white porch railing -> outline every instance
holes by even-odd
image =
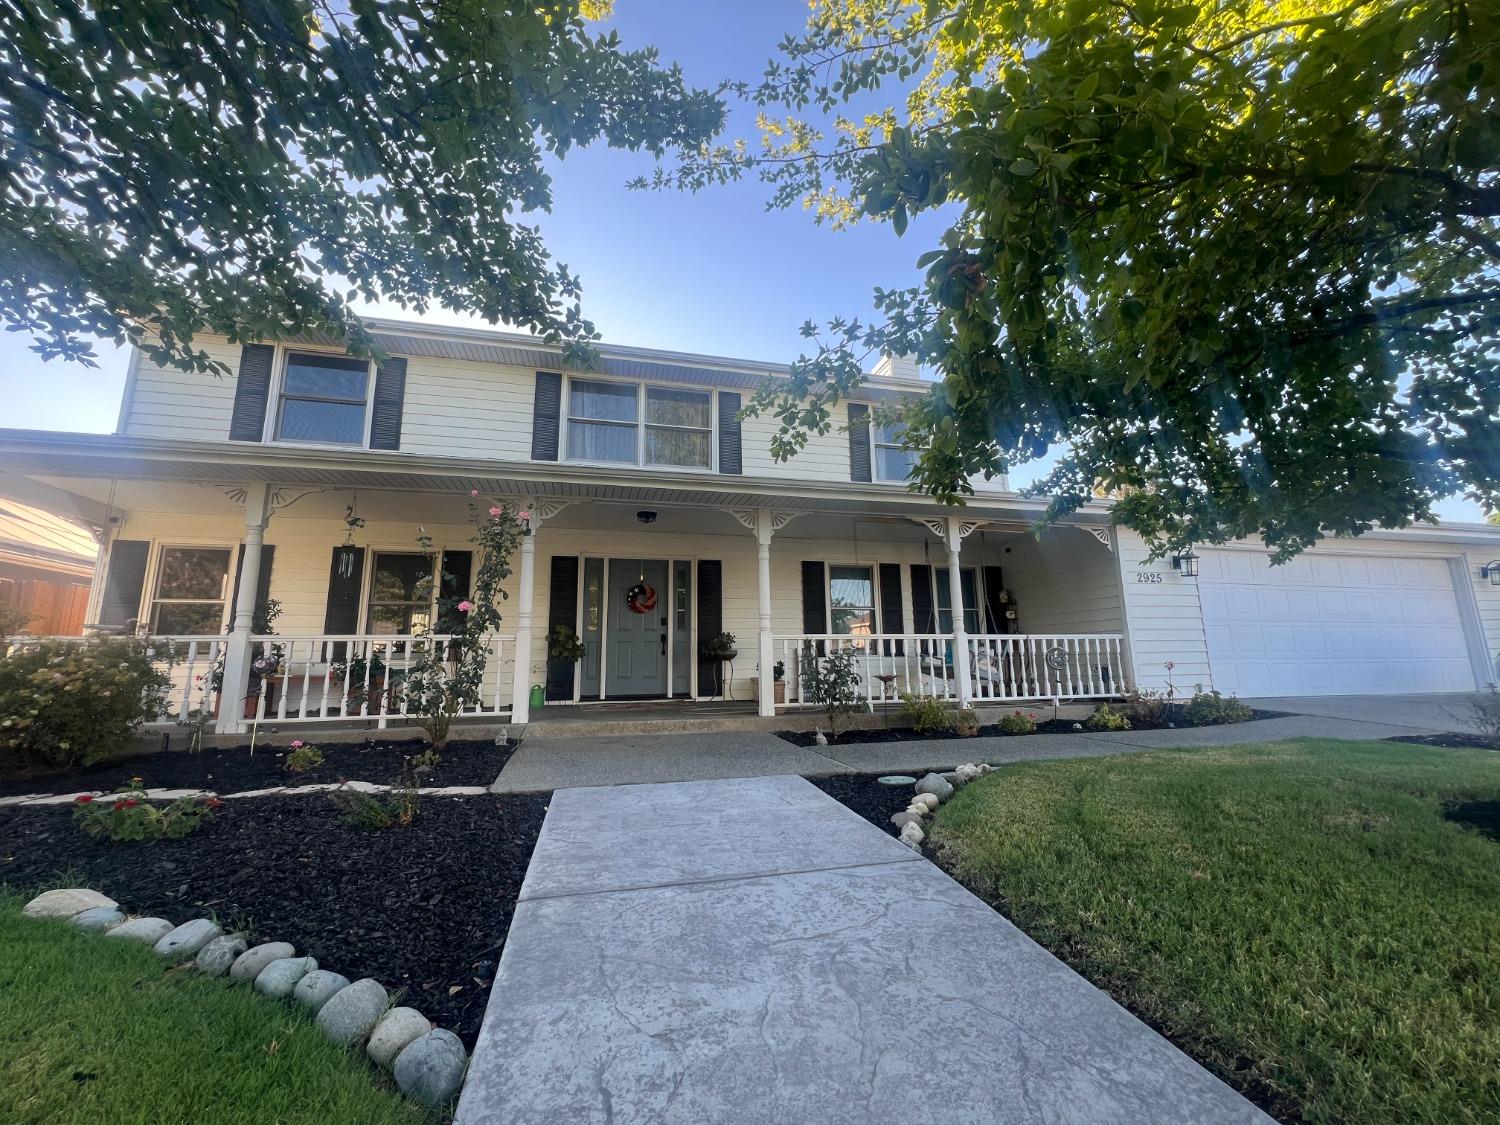
[[[372,722],[380,729],[409,716],[402,685],[414,666],[431,651],[444,660],[455,639],[450,635],[268,635],[251,637],[251,657],[261,665],[252,670],[248,695],[232,703],[222,698],[223,663],[233,636],[154,636],[147,639],[155,664],[171,681],[158,724],[190,723],[195,716],[209,718],[229,706],[244,728],[253,722]],[[511,714],[512,668],[505,658],[514,649],[513,638],[493,635],[485,639],[486,661],[477,703],[461,712],[466,717],[499,717]],[[0,639],[0,657],[47,641],[84,642],[87,638],[77,636],[44,638],[25,636]],[[276,671],[267,671],[273,658]]]
[[[967,636],[970,670],[968,698],[976,702],[1107,699],[1124,693],[1123,634],[1015,634]],[[816,658],[845,648],[857,651],[856,665],[867,701],[874,703],[898,701],[903,693],[954,701],[961,697],[953,659],[954,637],[944,634],[880,634],[874,635],[810,634],[776,637],[775,658],[785,664],[786,699],[789,706],[810,706],[802,680],[803,662],[809,652]]]

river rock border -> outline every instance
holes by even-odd
[[[107,939],[134,940],[151,946],[166,961],[192,964],[200,973],[250,985],[267,997],[295,1002],[309,1009],[323,1034],[336,1043],[362,1049],[372,1062],[389,1070],[402,1094],[437,1111],[462,1087],[469,1058],[461,1040],[452,1031],[437,1028],[416,1009],[393,1005],[393,997],[372,977],[352,982],[340,974],[322,969],[314,957],[299,957],[292,943],[273,941],[249,946],[244,933],[226,933],[211,918],[197,918],[178,925],[160,917],[128,917],[113,899],[88,888],[61,888],[40,893],[23,907],[24,916],[59,921],[102,934]]]
[[[900,841],[919,853],[925,838],[924,821],[968,782],[992,772],[993,767],[987,763],[959,765],[955,770],[941,773],[929,772],[915,783],[913,797],[907,809],[893,814],[889,821],[898,828]]]

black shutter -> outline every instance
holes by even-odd
[[[246,344],[242,348],[229,433],[230,440],[259,442],[263,440],[267,407],[275,349],[271,344]]]
[[[1001,634],[1006,632],[1003,606],[1001,600],[1003,590],[1002,567],[985,564],[982,568],[982,577],[983,619],[987,632],[991,634]]]
[[[139,616],[150,545],[149,541],[116,540],[110,550],[108,574],[100,607],[98,624],[105,627],[122,629],[131,625]]]
[[[548,636],[547,641],[550,648],[550,635],[553,628],[562,624],[576,630],[578,623],[578,590],[579,560],[577,556],[552,556],[551,563],[549,597]],[[554,660],[549,657],[547,661],[546,696],[548,700],[572,701],[576,662],[569,660]],[[523,674],[530,661],[517,656],[517,674]],[[539,372],[539,390],[541,376]]]
[[[722,562],[718,560],[700,560],[698,564],[697,607],[698,639],[700,648],[698,658],[698,696],[723,694],[723,686],[721,682],[722,664],[718,659],[703,656],[701,646],[723,630],[722,596],[723,591]]]
[[[937,624],[933,601],[932,574],[930,567],[925,564],[913,564],[910,569],[912,592],[913,618],[913,628],[916,633],[929,635],[937,633]]]
[[[399,450],[404,410],[404,397],[407,369],[407,358],[393,357],[388,359],[377,370],[373,397],[370,439],[370,448],[377,450]]]
[[[741,395],[736,392],[719,391],[719,473],[724,474],[743,474],[741,423],[738,415],[741,408]]]
[[[359,632],[360,604],[364,567],[364,547],[341,546],[333,548],[323,633],[337,635],[351,635]],[[340,643],[333,646],[328,659],[338,661],[346,659],[347,645]]]
[[[870,482],[872,478],[871,447],[871,434],[869,422],[869,406],[859,403],[848,403],[848,410],[851,480],[855,482]]]
[[[557,461],[559,457],[560,418],[562,374],[554,372],[536,372],[531,457],[535,460]]]
[[[882,563],[879,567],[880,601],[880,617],[879,632],[889,634],[900,634],[905,632],[900,564]],[[904,644],[900,641],[886,643],[889,650],[882,655],[904,655]]]
[[[827,589],[825,564],[821,561],[805,561],[801,564],[802,606],[802,629],[805,634],[826,634],[829,630],[827,615]],[[820,656],[826,653],[826,644],[820,641],[816,646]]]
[[[261,550],[260,570],[258,575],[255,606],[257,610],[268,602],[272,567],[274,563],[275,545],[263,544]],[[229,610],[229,620],[232,628],[234,613],[234,608],[238,600],[245,555],[245,543],[239,547]]]
[[[473,553],[469,551],[444,550],[441,557],[440,598],[450,604],[439,609],[436,632],[446,634],[458,633],[462,628],[464,615],[455,608],[457,602],[465,599],[470,592]]]

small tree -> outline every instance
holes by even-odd
[[[807,642],[802,651],[802,683],[805,697],[824,709],[828,719],[830,738],[837,740],[839,722],[846,716],[861,708],[865,701],[861,691],[862,680],[856,665],[855,652],[850,649],[838,649],[823,657],[817,656],[814,646]]]
[[[449,641],[419,640],[417,656],[402,687],[407,713],[424,730],[436,751],[445,748],[453,721],[465,708],[477,705],[489,654],[484,638],[497,629],[502,619],[496,602],[508,596],[500,584],[512,574],[509,561],[522,536],[529,533],[529,512],[507,512],[499,503],[482,510],[475,491],[470,493],[469,510],[476,530],[470,541],[478,548],[479,562],[470,596],[439,595],[437,619],[451,624]],[[436,565],[437,557],[430,536],[421,528],[417,541]],[[440,571],[444,580],[452,577]]]

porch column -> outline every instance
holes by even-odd
[[[517,623],[515,646],[511,720],[513,724],[527,724],[529,720],[529,671],[532,646],[534,589],[535,585],[535,541],[542,520],[528,502],[525,510],[533,511],[527,533],[522,536],[520,554]]]
[[[226,641],[224,672],[221,684],[219,714],[215,727],[217,733],[237,733],[243,725],[243,702],[249,692],[251,643],[250,639],[257,595],[264,533],[270,512],[269,504],[270,486],[264,483],[246,485],[243,505],[245,524],[244,551],[237,594],[233,610],[231,631]]]
[[[763,717],[775,717],[774,659],[772,623],[772,599],[769,552],[773,531],[772,511],[767,508],[759,508],[756,515],[758,598],[758,714]]]
[[[963,523],[959,517],[946,517],[943,533],[948,556],[948,574],[953,623],[953,663],[959,707],[968,707],[972,702],[973,691],[970,674],[970,654],[968,650],[961,577],[960,558],[961,544],[965,533]]]

